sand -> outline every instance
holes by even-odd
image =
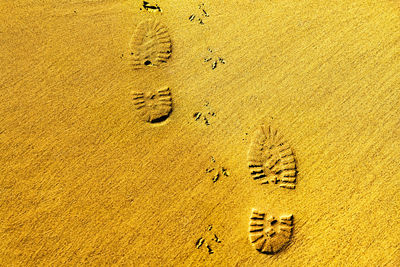
[[[333,1],[312,0],[178,1],[147,1],[155,8],[143,7],[143,1],[84,0],[3,0],[0,4],[0,101],[0,266],[70,265],[193,266],[400,266],[400,102],[400,6],[398,1],[347,0]],[[295,160],[295,188],[289,190],[271,182],[264,184],[254,178],[249,167],[249,151],[257,142],[257,134],[261,126],[274,130],[285,140]],[[267,243],[280,251],[264,246],[264,254],[256,250],[261,247],[251,243],[250,223],[253,209],[265,214],[262,228]],[[149,42],[142,45],[131,36],[139,31],[154,32]],[[265,225],[274,217],[273,228],[280,240],[272,242]],[[147,20],[158,23],[158,28],[137,29]],[[142,113],[134,93],[139,93],[148,111]],[[293,222],[287,235],[280,232],[289,221]],[[153,60],[149,66],[140,61],[147,56]],[[169,95],[158,91],[168,88]],[[279,218],[291,215],[292,219]]]

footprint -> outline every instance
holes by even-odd
[[[270,215],[266,217],[266,215],[264,212],[260,212],[253,208],[250,220],[249,239],[253,246],[256,250],[262,253],[269,254],[274,254],[278,252],[284,248],[288,244],[290,240],[292,235],[293,221],[293,215],[282,215],[278,218]]]
[[[145,121],[152,123],[155,123],[163,121],[167,119],[169,115],[172,111],[172,99],[170,91],[171,90],[167,87],[161,89],[156,92],[145,93],[139,92],[132,92],[132,97],[135,108],[140,114],[141,118]]]
[[[198,250],[199,249],[203,247],[203,244],[205,248],[209,255],[214,254],[214,251],[212,247],[213,247],[216,245],[221,244],[222,241],[220,239],[214,231],[212,231],[213,227],[212,225],[209,225],[207,229],[204,234],[205,237],[201,237],[196,241],[195,246]]]
[[[211,157],[212,166],[211,166],[205,170],[207,174],[211,174],[211,178],[213,182],[214,183],[218,182],[222,177],[229,177],[230,173],[228,169],[225,167],[219,164],[216,164],[216,161],[214,157]]]
[[[204,25],[204,18],[208,18],[209,16],[209,15],[205,9],[205,5],[204,3],[200,3],[202,4],[198,5],[198,11],[194,13],[193,13],[189,16],[189,20],[192,22],[197,20],[200,25]]]
[[[171,55],[172,49],[172,45],[168,31],[168,29],[156,20],[149,19],[139,23],[131,39],[130,44],[130,54],[132,67],[135,69],[143,68],[151,66],[158,66],[162,64],[167,62]]]
[[[203,111],[205,112],[195,112],[193,115],[194,120],[197,121],[203,121],[206,126],[212,125],[210,121],[212,117],[216,117],[216,113],[212,111],[209,105],[211,104],[208,102],[207,102],[203,105],[208,108]]]
[[[213,71],[217,67],[219,63],[222,64],[226,64],[226,62],[222,57],[213,55],[213,50],[210,48],[208,48],[208,50],[211,54],[211,55],[204,58],[203,61],[204,62],[206,63],[211,61],[211,68]]]
[[[280,188],[294,189],[295,187],[297,173],[296,160],[291,148],[282,138],[277,132],[270,127],[261,126],[256,132],[248,153],[248,163],[253,179],[261,182],[261,184],[279,184]]]

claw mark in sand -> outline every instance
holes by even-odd
[[[204,238],[199,238],[196,243],[196,248],[199,249],[203,244],[205,240]]]

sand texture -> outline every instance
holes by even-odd
[[[400,266],[400,2],[392,0],[228,0],[224,1],[160,0],[143,2],[135,0],[1,0],[0,5],[0,252],[0,266],[75,266],[79,265],[156,266]]]

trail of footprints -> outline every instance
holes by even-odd
[[[270,126],[261,125],[255,132],[248,153],[248,165],[252,178],[262,185],[269,184],[278,184],[281,188],[290,189],[295,189],[296,184],[297,169],[295,156],[291,148],[281,135],[274,129]],[[294,222],[294,218],[292,214],[282,215],[278,216],[253,209],[250,217],[249,236],[249,240],[255,249],[261,253],[268,254],[274,254],[285,248],[291,240]]]
[[[130,64],[134,70],[143,69],[150,67],[158,67],[167,62],[171,55],[172,51],[172,44],[168,30],[163,24],[156,19],[146,19],[138,24],[129,44],[130,50]],[[158,123],[167,119],[172,111],[172,100],[170,88],[166,87],[155,91],[143,92],[132,91],[131,94],[134,108],[138,113],[142,120],[151,123]],[[156,4],[151,4],[147,1],[143,1],[143,9],[147,11],[162,12],[161,8]]]
[[[256,130],[248,152],[248,165],[251,177],[262,185],[273,184],[285,189],[296,189],[297,169],[295,156],[290,146],[275,129],[262,125]],[[172,43],[167,28],[156,19],[147,19],[138,24],[130,42],[130,63],[133,69],[144,69],[150,67],[158,67],[166,63],[172,54]],[[266,254],[274,254],[284,249],[291,240],[294,224],[294,218],[292,214],[280,215],[278,216],[254,209],[251,212],[249,227],[249,240],[251,244],[258,252]],[[155,91],[145,92],[131,91],[133,105],[144,122],[157,123],[166,120],[172,111],[172,100],[170,88],[165,87]],[[200,237],[194,245],[198,249],[205,247],[209,255],[214,254],[212,245],[222,243],[215,233],[211,234],[212,226],[210,225],[206,234],[206,238]],[[206,173],[212,174],[212,182],[216,182],[223,176],[229,176],[227,169],[221,166],[217,167],[206,168]],[[209,17],[202,3],[199,7],[200,14],[192,14],[189,18],[190,22],[197,19],[200,24],[204,24],[201,17]],[[147,11],[162,12],[161,8],[156,4],[151,4],[147,1],[143,1],[143,9]],[[205,114],[196,112],[193,116],[196,121],[203,117],[205,124],[209,125],[208,115],[212,117],[216,115],[212,111]],[[212,61],[212,69],[216,68],[218,63],[225,64],[225,60],[220,57],[206,57],[203,62]]]

